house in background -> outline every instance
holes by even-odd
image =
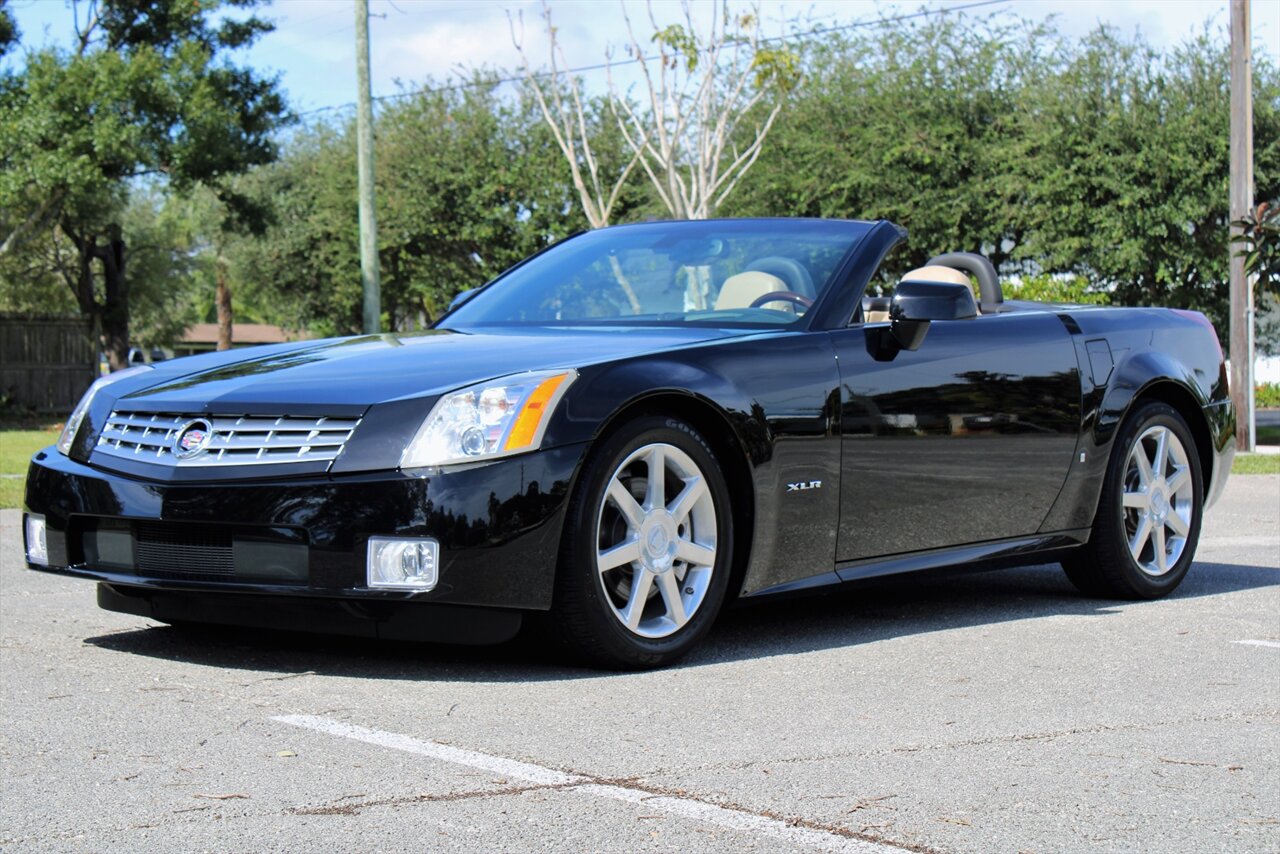
[[[232,326],[232,347],[240,347],[279,343],[308,339],[314,336],[302,331],[285,329],[272,324],[236,323]],[[217,323],[197,323],[187,328],[179,339],[173,343],[173,352],[175,357],[213,351],[217,349],[218,327]]]

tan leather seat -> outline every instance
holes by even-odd
[[[717,296],[714,306],[715,310],[747,308],[758,298],[770,293],[789,290],[785,282],[777,276],[759,271],[748,271],[728,277],[723,284]],[[778,301],[767,303],[762,307],[773,308],[794,313],[794,307],[790,302]]]
[[[912,270],[903,275],[899,281],[911,281],[940,282],[965,285],[974,292],[975,302],[980,303],[980,297],[973,283],[966,274],[954,268],[938,265],[929,265]],[[864,322],[870,323],[881,322],[887,322],[891,319],[888,311],[869,311],[864,313]]]
[[[967,274],[954,268],[938,265],[930,265],[912,270],[905,274],[900,281],[913,281],[940,282],[966,285],[973,292],[975,300],[980,303],[980,296],[974,284]]]
[[[865,311],[863,317],[863,322],[868,323],[890,322],[890,314],[888,310],[881,311],[873,310],[871,311]]]

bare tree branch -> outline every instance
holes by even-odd
[[[544,0],[541,17],[549,40],[550,73],[546,92],[534,73],[521,39],[517,34],[514,20],[509,16],[512,40],[521,57],[521,69],[526,83],[569,166],[573,184],[589,224],[595,229],[608,225],[614,208],[641,155],[634,152],[616,175],[607,176],[602,173],[600,161],[592,147],[592,131],[587,113],[587,102],[582,92],[579,81],[561,70],[569,66],[553,24],[550,9]],[[633,309],[639,311],[639,301],[625,284]]]
[[[98,0],[88,0],[84,27],[80,27],[79,2],[73,3],[73,25],[75,30],[77,43],[76,55],[81,57],[92,43],[94,33],[100,23],[100,16],[98,8]]]
[[[712,0],[710,26],[699,35],[690,0],[682,0],[683,23],[660,28],[651,0],[645,5],[657,56],[648,55],[624,2],[622,7],[629,59],[639,66],[644,93],[637,105],[615,79],[611,52],[606,63],[609,111],[632,157],[616,175],[605,176],[591,143],[593,130],[579,82],[560,70],[568,65],[544,0],[542,18],[550,43],[550,90],[548,95],[536,78],[512,23],[512,39],[521,55],[524,78],[569,165],[574,185],[592,227],[607,224],[621,192],[637,165],[649,180],[659,200],[674,218],[701,219],[713,216],[755,162],[781,110],[780,101],[795,79],[796,60],[786,50],[761,51],[759,6],[752,6],[747,14],[731,16],[727,0]],[[760,110],[773,90],[779,100],[744,139],[744,119]]]
[[[628,51],[639,65],[648,100],[648,114],[640,115],[619,89],[610,70],[608,83],[615,119],[624,139],[637,155],[658,196],[674,218],[700,219],[713,216],[757,159],[764,142],[780,112],[780,104],[774,104],[766,120],[758,124],[744,148],[738,149],[741,120],[757,110],[769,93],[765,89],[771,82],[790,83],[756,66],[760,53],[760,20],[758,6],[746,15],[732,17],[726,0],[712,4],[712,20],[705,34],[699,37],[691,4],[683,2],[684,24],[660,29],[651,2],[646,5],[658,50],[657,58],[646,55],[624,4],[623,11],[629,42]]]

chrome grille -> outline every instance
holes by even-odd
[[[98,439],[94,452],[112,457],[179,467],[200,467],[331,461],[339,455],[359,422],[359,418],[236,415],[209,415],[112,411]],[[197,418],[212,424],[212,434],[205,449],[187,459],[174,456],[174,444],[183,427]]]

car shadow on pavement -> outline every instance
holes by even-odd
[[[683,666],[693,666],[748,657],[763,657],[866,644],[907,635],[1067,615],[1108,617],[1132,607],[1161,607],[1168,602],[1280,585],[1280,568],[1204,562],[1195,564],[1176,592],[1164,600],[1141,602],[1088,598],[1079,593],[1056,564],[978,572],[921,573],[842,585],[823,597],[738,607],[725,613],[701,650],[695,650]]]
[[[1139,603],[1083,598],[1055,565],[959,574],[922,573],[843,585],[825,594],[756,603],[742,603],[727,609],[697,650],[674,667],[684,668],[870,644],[904,636],[1065,615],[1108,616],[1128,607],[1160,607],[1164,602],[1280,585],[1280,571],[1273,567],[1199,562],[1170,599]],[[387,680],[432,680],[485,683],[557,681],[590,678],[626,678],[626,674],[616,674],[573,664],[559,648],[535,632],[498,646],[472,647],[412,643],[213,626],[150,626],[85,638],[84,643],[106,650],[227,669]]]

